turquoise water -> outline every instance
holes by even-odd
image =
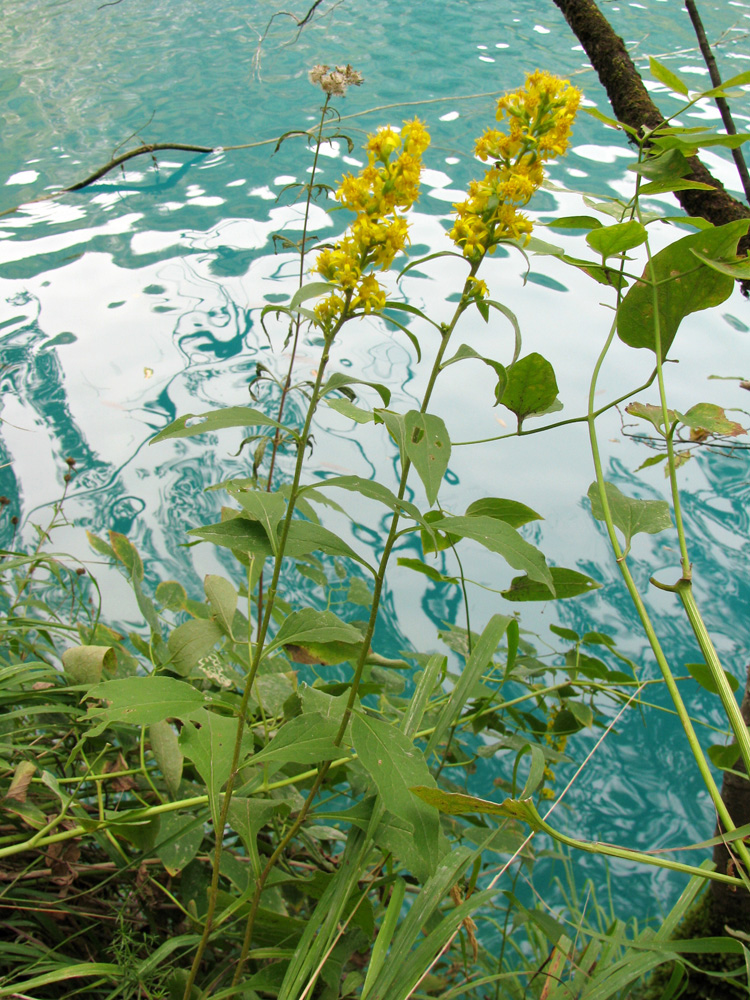
[[[216,150],[207,156],[169,151],[132,161],[82,192],[32,204],[0,219],[0,344],[3,374],[1,486],[29,539],[61,491],[65,455],[75,456],[78,470],[54,548],[86,558],[102,582],[108,617],[137,623],[137,610],[123,582],[92,562],[83,529],[125,531],[144,552],[151,581],[176,576],[198,588],[206,571],[234,572],[231,560],[208,548],[180,549],[173,543],[188,527],[216,519],[221,499],[202,488],[247,468],[237,435],[147,447],[154,432],[178,415],[247,400],[247,382],[258,361],[282,372],[284,353],[271,350],[259,326],[259,308],[294,289],[294,260],[273,250],[273,232],[299,237],[301,213],[281,189],[306,177],[312,154],[297,140],[272,153],[279,134],[314,123],[320,98],[306,79],[314,63],[351,62],[367,80],[340,103],[342,127],[356,142],[351,156],[342,142],[324,152],[322,180],[332,184],[357,161],[366,130],[419,113],[433,133],[422,197],[413,221],[414,252],[445,248],[444,218],[476,169],[471,142],[493,119],[494,96],[538,66],[569,77],[586,92],[587,103],[609,113],[606,97],[556,7],[550,2],[324,2],[300,33],[289,17],[270,18],[277,8],[269,2],[170,3],[129,0],[101,8],[81,0],[52,3],[6,0],[2,25],[0,211],[82,178],[121,149],[142,141],[206,144]],[[588,571],[606,586],[587,600],[523,611],[524,624],[551,639],[549,623],[608,630],[649,675],[654,670],[609,553],[583,502],[592,474],[585,433],[574,426],[548,435],[453,451],[445,502],[459,512],[477,495],[509,496],[527,503],[547,518],[527,532],[552,562]],[[569,798],[572,807],[559,822],[574,833],[649,849],[704,839],[714,826],[707,800],[670,717],[647,712],[648,730],[634,713],[610,736]],[[727,667],[742,678],[749,637],[747,462],[705,455],[682,472],[699,593]],[[582,413],[590,369],[609,324],[599,288],[547,258],[536,263],[525,288],[518,259],[493,259],[485,275],[494,295],[518,313],[526,353],[538,349],[554,363],[567,416]],[[747,395],[732,382],[706,381],[706,374],[747,377],[748,306],[737,292],[716,311],[692,316],[683,324],[669,377],[673,403],[679,410],[701,400],[744,408]],[[630,153],[619,136],[582,114],[569,156],[550,171],[557,189],[543,192],[533,207],[540,219],[586,211],[576,190],[615,197],[628,191]],[[648,85],[666,113],[678,106],[663,86],[649,79],[647,56],[656,55],[698,87],[708,83],[680,2],[648,0],[605,6],[617,31],[633,46]],[[396,408],[419,397],[424,378],[408,342],[373,320],[353,326],[335,352],[334,367],[393,386]],[[452,594],[403,571],[394,573],[377,649],[439,649],[435,631],[460,613]],[[333,412],[321,415],[316,430],[315,468],[390,479],[394,458],[375,428],[354,428]],[[467,398],[492,399],[489,375],[464,364],[438,385],[433,410],[445,414],[454,442],[501,434],[500,411],[467,407]],[[664,495],[660,468],[632,475],[648,453],[623,437],[617,414],[600,422],[609,477],[641,497]],[[747,69],[750,3],[701,4],[726,76]],[[643,915],[674,898],[679,879],[615,868],[614,894],[627,913]],[[454,266],[438,261],[402,283],[407,298],[437,317],[447,314]],[[602,401],[646,380],[650,358],[616,348],[601,381]],[[635,543],[635,567],[644,589],[650,572],[670,581],[678,562],[672,534]],[[667,595],[648,593],[674,664],[699,659]],[[510,328],[494,324],[463,329],[461,338],[482,353],[511,359]],[[471,550],[469,576],[500,588],[514,575],[488,554]],[[332,516],[326,524],[362,546],[376,543],[370,534]],[[732,190],[739,190],[730,161],[709,153],[705,161]],[[312,221],[321,238],[338,234],[343,223],[318,207]],[[691,704],[713,725],[722,719],[709,697],[690,689]],[[719,115],[706,103],[685,116],[684,124],[713,124]],[[499,609],[499,598],[476,594],[475,623]],[[746,100],[736,106],[738,125],[746,128],[750,107]],[[314,368],[316,351],[303,348],[301,370]],[[581,238],[548,237],[582,252]],[[581,873],[598,871],[594,858],[577,860]],[[586,737],[572,748],[580,760]],[[306,4],[287,7],[303,17]]]

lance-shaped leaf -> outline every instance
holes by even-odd
[[[510,587],[502,592],[502,596],[508,601],[515,602],[541,601],[567,599],[591,592],[596,589],[600,588],[600,584],[588,576],[575,570],[559,567],[551,567],[550,571],[554,582],[554,594],[545,584],[532,580],[527,576],[516,577],[512,581]]]
[[[501,403],[514,413],[518,420],[519,430],[525,418],[533,414],[539,414],[547,411],[557,398],[558,388],[552,365],[538,353],[532,353],[519,360],[507,370],[507,383]]]
[[[407,413],[404,418],[405,446],[406,454],[416,469],[424,486],[430,506],[435,503],[442,480],[448,466],[451,450],[450,439],[443,420],[437,416],[412,410]]]
[[[664,501],[635,499],[625,495],[612,483],[604,482],[607,501],[614,525],[622,532],[625,540],[624,555],[629,551],[632,538],[637,533],[655,534],[672,526],[668,503]],[[597,484],[593,482],[588,491],[588,496],[591,503],[593,516],[599,520],[606,520]]]
[[[336,286],[328,282],[320,281],[306,284],[299,288],[291,299],[290,308],[294,309],[303,302],[311,298],[319,297],[337,289]]]
[[[374,389],[378,394],[383,402],[383,406],[388,406],[391,397],[391,393],[387,386],[380,383],[364,380],[341,373],[333,373],[328,379],[321,390],[321,396],[323,397],[336,390],[345,392],[348,387],[352,385],[365,385]],[[350,391],[349,396],[354,395]]]
[[[687,84],[676,74],[665,65],[654,58],[650,56],[649,63],[649,68],[651,73],[657,80],[665,85],[670,89],[684,96],[688,96],[689,90]]]
[[[285,555],[295,558],[317,551],[322,551],[330,555],[352,559],[364,566],[374,575],[375,571],[371,565],[336,534],[320,525],[310,521],[294,520],[289,527]]]
[[[204,589],[214,617],[217,623],[225,633],[231,637],[234,618],[237,607],[238,595],[233,585],[226,579],[218,575],[208,574],[204,580]]]
[[[682,238],[655,255],[644,271],[643,279],[632,286],[621,304],[618,315],[618,335],[623,342],[635,348],[646,348],[656,353],[655,311],[653,282],[657,283],[658,317],[662,359],[666,357],[682,319],[690,313],[718,305],[730,296],[734,286],[734,279],[701,263],[692,250],[711,258],[733,257],[739,240],[750,226],[750,219],[741,219],[716,228],[708,229]]]
[[[235,516],[233,511],[230,515],[220,522],[188,530],[189,534],[201,539],[230,549],[238,554],[251,555],[261,560],[272,555],[271,545],[265,530],[259,522],[242,516]]]
[[[287,509],[284,497],[279,493],[228,487],[227,491],[242,507],[246,515],[262,524],[268,537],[273,553],[277,552],[277,528]]]
[[[158,840],[154,847],[155,852],[162,862],[169,874],[173,876],[184,869],[195,857],[201,845],[204,834],[204,818],[182,813],[167,813],[160,817]]]
[[[356,713],[352,721],[352,737],[359,759],[372,778],[388,811],[413,828],[413,841],[428,871],[434,873],[438,860],[440,826],[437,812],[414,798],[410,791],[412,784],[435,786],[423,755],[399,729],[385,721]]]
[[[418,522],[424,523],[419,509],[411,502],[404,500],[399,500],[393,492],[379,482],[356,476],[334,476],[307,486],[303,486],[299,491],[299,496],[312,489],[318,491],[324,488],[335,487],[349,491],[355,492],[384,504],[392,510],[402,512]]]
[[[100,699],[110,704],[105,708],[89,708],[89,717],[94,723],[94,727],[87,732],[89,736],[99,735],[111,723],[126,722],[136,726],[149,725],[169,718],[188,719],[202,711],[206,703],[206,696],[187,683],[168,676],[152,676],[143,677],[138,676],[106,681],[90,688],[85,697],[89,699]]]
[[[184,757],[180,749],[176,732],[169,722],[163,720],[149,725],[149,736],[152,752],[160,769],[166,785],[172,796],[176,798],[177,796],[182,775]]]
[[[193,717],[196,724],[189,720],[183,725],[179,737],[179,745],[184,755],[192,761],[206,786],[215,823],[218,819],[218,797],[221,789],[230,777],[238,724],[236,718],[204,710]],[[241,760],[252,744],[252,736],[246,729],[242,738]]]
[[[435,529],[448,532],[453,535],[471,539],[500,554],[513,568],[525,571],[531,579],[543,583],[554,593],[554,583],[552,575],[543,555],[539,550],[528,542],[513,528],[503,521],[487,516],[446,517],[432,523]]]
[[[254,408],[238,406],[233,406],[198,414],[187,414],[177,419],[164,428],[151,439],[150,444],[173,438],[192,437],[232,427],[269,426],[280,428],[287,431],[293,436],[297,436],[294,430],[286,427]]]
[[[433,806],[441,812],[452,815],[463,815],[475,813],[523,820],[534,830],[540,830],[544,825],[531,799],[518,800],[508,799],[498,803],[472,795],[444,791],[435,787],[425,786],[413,786],[410,791],[421,800]]]
[[[331,611],[321,611],[311,608],[306,608],[299,611],[294,612],[287,617],[271,643],[266,648],[265,655],[283,645],[296,645],[304,647],[316,644],[341,643],[352,645],[361,645],[362,635],[355,627],[345,622]]]
[[[256,764],[271,762],[307,765],[346,756],[346,751],[334,743],[340,724],[336,719],[325,717],[319,713],[311,713],[298,716],[283,725],[278,732],[263,750],[256,753],[249,759],[249,763]]]
[[[618,254],[643,244],[647,238],[647,232],[641,223],[631,219],[631,221],[598,228],[589,233],[585,238],[590,247],[605,258]]]

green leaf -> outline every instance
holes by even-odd
[[[518,420],[519,429],[528,416],[546,411],[556,399],[558,391],[555,375],[551,364],[538,353],[533,353],[521,359],[508,369],[508,381],[501,403],[514,413]]]
[[[267,534],[274,555],[277,551],[277,527],[288,510],[283,496],[279,493],[228,487],[227,492],[242,505],[244,513],[252,519],[261,523]]]
[[[174,611],[181,610],[184,606],[187,599],[187,594],[184,587],[176,581],[162,581],[157,585],[155,596],[158,603],[162,605],[165,609]]]
[[[493,359],[482,356],[472,348],[463,343],[458,349],[455,355],[446,361],[441,366],[441,370],[460,361],[472,359],[479,360],[491,367],[497,376],[498,380],[495,390],[495,397],[496,403],[501,401],[507,382],[507,372],[505,366]]]
[[[707,403],[700,403],[693,406],[684,415],[675,410],[676,417],[685,425],[696,430],[706,430],[712,433],[732,437],[746,433],[745,429],[738,423],[727,418],[724,409],[716,405]]]
[[[182,813],[166,813],[161,816],[157,845],[153,848],[170,875],[175,876],[193,860],[199,851],[204,835],[202,818],[196,819],[193,815]]]
[[[307,608],[294,612],[287,617],[271,643],[267,646],[266,655],[273,649],[286,644],[300,644],[338,642],[353,644],[362,642],[362,635],[355,627],[345,622],[331,611],[321,611],[311,608]]]
[[[80,645],[68,649],[64,651],[61,658],[64,671],[69,681],[73,684],[94,684],[100,681],[103,669],[112,674],[116,667],[116,656],[114,648],[110,646],[88,645]]]
[[[549,568],[542,553],[527,541],[513,528],[508,524],[495,518],[484,516],[445,517],[434,522],[435,529],[445,531],[458,536],[471,539],[502,555],[511,567],[525,571],[531,579],[546,584],[554,593],[554,582]]]
[[[612,483],[604,482],[605,493],[614,525],[622,532],[625,540],[625,554],[629,551],[632,538],[637,533],[655,534],[672,526],[668,502],[653,500],[639,500],[626,496]],[[597,484],[593,482],[588,491],[588,496],[591,503],[593,516],[600,521],[605,519],[604,512]]]
[[[352,720],[352,735],[354,746],[361,762],[373,780],[388,811],[412,827],[414,844],[422,859],[426,870],[431,874],[437,866],[440,828],[438,815],[435,810],[415,800],[410,791],[411,785],[418,784],[434,788],[434,781],[423,756],[410,740],[396,727],[381,720],[355,713]]]
[[[635,220],[598,228],[589,233],[586,237],[586,241],[593,250],[601,254],[605,259],[643,244],[647,238],[647,233],[645,227]]]
[[[262,560],[272,555],[271,545],[265,530],[259,522],[240,516],[233,516],[217,523],[201,527],[190,529],[188,534],[230,549],[236,553],[251,555]]]
[[[254,797],[250,798],[234,795],[229,806],[228,819],[232,829],[240,836],[251,860],[255,877],[259,878],[261,874],[261,867],[258,849],[258,833],[267,825],[274,813],[281,811],[289,812],[289,804],[283,801],[262,799]]]
[[[149,441],[151,445],[166,439],[192,437],[232,427],[270,426],[280,428],[289,432],[292,436],[296,436],[294,430],[285,427],[254,408],[233,406],[198,414],[187,414],[177,419],[164,428]],[[188,425],[188,421],[197,421]]]
[[[431,580],[435,582],[458,585],[459,581],[457,578],[444,575],[434,567],[420,560],[401,557],[397,559],[397,564],[418,572],[426,576]]]
[[[285,555],[295,558],[317,551],[322,551],[332,556],[350,558],[364,566],[374,575],[375,571],[372,566],[336,534],[320,525],[310,521],[294,520],[289,527]]]
[[[374,415],[372,411],[366,410],[357,406],[348,399],[335,398],[335,399],[325,399],[327,405],[344,416],[358,423],[366,423],[374,421]]]
[[[732,77],[720,84],[719,87],[702,92],[702,96],[710,97],[718,94],[722,94],[729,88],[746,86],[750,81],[750,71],[746,71]]]
[[[191,760],[203,780],[208,792],[215,824],[218,819],[218,797],[221,789],[230,777],[238,724],[236,718],[222,715],[203,709],[198,713],[194,713],[192,720],[186,720],[179,734],[179,746],[185,756]],[[252,737],[246,729],[243,736],[240,760],[249,750],[252,743]]]
[[[665,150],[656,149],[656,155],[649,155],[645,160],[628,166],[627,170],[654,181],[663,181],[679,179],[689,173],[691,168],[687,159],[679,149]]]
[[[698,262],[693,249],[713,259],[734,256],[738,242],[750,225],[750,219],[741,219],[723,226],[688,235],[656,254],[644,271],[644,280],[636,282],[630,289],[621,304],[618,316],[618,335],[623,342],[635,348],[646,348],[656,353],[654,297],[651,280],[658,282],[658,309],[662,358],[666,357],[682,319],[689,314],[721,303],[731,294],[734,284],[732,278]]]
[[[398,446],[402,463],[406,460],[406,442],[405,419],[405,415],[386,409],[375,409],[374,414],[376,423],[384,423],[391,437]]]
[[[729,745],[713,745],[708,747],[707,751],[709,758],[714,766],[721,770],[733,770],[740,759],[740,751],[737,744],[733,743]]]
[[[644,196],[661,194],[684,190],[701,190],[710,191],[715,190],[714,185],[706,184],[690,179],[682,179],[678,178],[672,180],[654,181],[642,184],[639,189],[639,193]]]
[[[151,724],[149,728],[149,737],[152,751],[168,789],[173,798],[177,797],[183,769],[183,754],[179,747],[178,738],[172,725],[165,720]]]
[[[437,416],[412,410],[404,416],[405,444],[406,454],[416,469],[424,486],[430,506],[435,503],[441,482],[448,466],[451,450],[449,435],[442,419]]]
[[[290,308],[294,309],[303,302],[311,298],[319,297],[337,289],[337,286],[328,282],[320,281],[309,283],[299,288],[293,296],[290,303]]]
[[[750,134],[742,133],[729,135],[717,132],[684,130],[682,133],[676,130],[672,130],[668,133],[655,133],[654,144],[663,149],[679,149],[688,156],[692,156],[700,148],[716,146],[722,146],[729,149],[736,149],[750,138]]]
[[[665,85],[670,89],[684,96],[688,95],[689,89],[686,83],[678,76],[662,63],[651,57],[649,61],[650,72],[657,80]]]
[[[223,631],[231,638],[234,618],[237,607],[238,595],[233,585],[227,580],[221,576],[209,574],[204,578],[204,589],[214,617]]]
[[[250,758],[249,763],[254,765],[271,761],[279,764],[292,763],[302,765],[313,764],[346,756],[346,750],[333,743],[339,729],[339,721],[333,718],[326,718],[318,712],[300,715],[285,723],[274,737],[265,747]]]
[[[438,809],[441,812],[452,815],[462,815],[474,813],[520,819],[536,830],[542,829],[541,821],[532,802],[528,800],[505,799],[501,804],[472,795],[448,792],[431,786],[414,786],[410,789],[417,797]]]
[[[465,511],[465,516],[485,516],[498,519],[505,522],[516,529],[533,520],[542,520],[542,516],[526,505],[520,502],[501,498],[487,497],[472,502]]]
[[[423,523],[423,518],[418,508],[407,500],[399,500],[393,492],[379,482],[356,476],[334,476],[301,488],[298,493],[302,495],[311,489],[318,490],[331,486],[358,493],[368,498],[381,502],[395,512],[404,513],[419,523]]]
[[[717,260],[707,256],[693,249],[694,256],[711,269],[728,276],[736,280],[746,279],[750,277],[750,256],[741,257],[730,260]]]
[[[333,373],[328,379],[321,390],[321,398],[336,390],[340,390],[351,385],[365,385],[374,389],[381,398],[383,405],[387,407],[390,401],[391,395],[390,389],[381,383],[373,382],[360,379],[340,373]]]
[[[89,736],[99,735],[108,725],[117,722],[126,722],[138,727],[155,723],[169,718],[188,719],[202,711],[207,698],[188,683],[169,677],[152,675],[145,677],[138,676],[106,681],[92,687],[85,695],[86,699],[100,699],[110,703],[106,708],[89,707],[89,717],[96,725],[88,732]]]
[[[598,219],[590,216],[579,216],[568,216],[559,218],[545,224],[548,228],[552,229],[590,231],[596,229],[601,228],[602,224]]]
[[[530,580],[528,576],[517,577],[512,580],[510,587],[501,593],[506,600],[514,602],[540,601],[572,598],[599,589],[601,585],[588,576],[575,570],[558,567],[551,567],[550,571],[554,582],[554,595],[545,584],[536,581]]]
[[[204,619],[191,619],[177,627],[169,636],[167,644],[171,659],[171,665],[175,672],[183,676],[188,676],[204,657],[213,650],[215,646],[224,636],[222,629],[213,621]]]
[[[706,690],[717,695],[719,691],[714,678],[709,667],[704,663],[686,663],[685,667],[690,675],[698,684]],[[726,670],[724,671],[728,684],[733,692],[739,688],[739,680]]]

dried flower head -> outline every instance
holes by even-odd
[[[333,70],[326,64],[318,64],[309,71],[310,82],[315,85],[319,85],[326,94],[337,96],[343,96],[349,86],[359,86],[364,82],[362,74],[355,70],[348,64],[344,66],[336,66]]]

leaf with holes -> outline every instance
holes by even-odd
[[[424,486],[430,506],[435,503],[441,483],[448,466],[451,452],[450,439],[443,420],[437,416],[412,410],[407,413],[404,418],[405,446],[406,454],[416,469]]]

